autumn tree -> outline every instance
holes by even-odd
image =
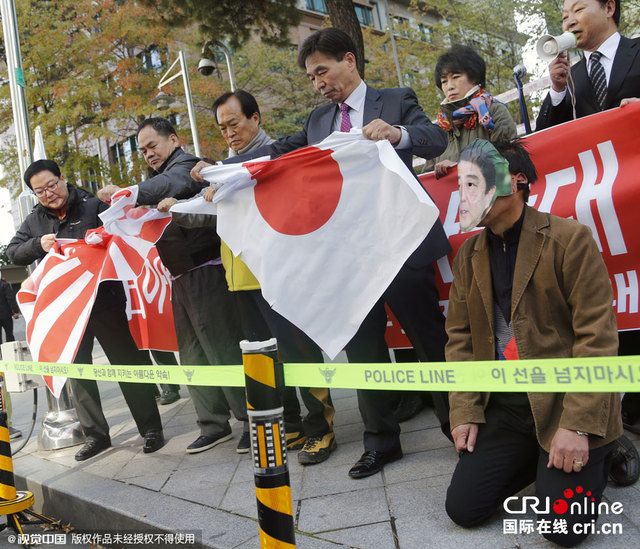
[[[216,39],[225,40],[235,50],[253,36],[258,36],[265,41],[280,45],[288,45],[289,29],[300,21],[301,15],[296,7],[296,0],[280,0],[276,2],[269,0],[141,0],[141,3],[154,9],[155,13],[169,25],[177,27],[190,27],[194,24],[198,25],[202,36],[206,39]]]
[[[69,180],[80,185],[108,169],[107,158],[100,159],[92,142],[99,140],[107,144],[117,142],[151,112],[148,102],[153,95],[160,71],[147,61],[154,51],[161,55],[167,39],[167,26],[133,1],[95,0],[18,0],[16,4],[31,126],[41,125],[48,156],[63,165]],[[7,85],[0,90],[0,132],[6,132],[13,120]],[[1,160],[9,174],[8,180],[16,184],[19,176],[12,148],[4,145]],[[119,170],[113,170],[109,175],[117,181]]]

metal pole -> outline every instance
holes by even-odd
[[[525,128],[525,132],[527,135],[531,134],[531,127],[525,97],[523,87],[520,76],[517,72],[514,72],[514,78],[518,92],[518,96],[520,105],[521,114]]]
[[[220,41],[214,42],[222,49],[226,60],[229,76],[230,88],[232,92],[236,90],[236,83],[232,60],[230,54],[228,47]]]
[[[194,148],[195,156],[201,157],[201,153],[198,136],[196,122],[194,105],[193,101],[188,73],[185,58],[183,51],[179,51],[179,58],[184,87],[189,117]]]
[[[393,54],[395,62],[399,85],[399,87],[404,87],[401,69],[397,52],[396,44],[393,29],[393,24],[391,16],[389,10],[389,6],[387,0],[384,0],[385,8],[386,13],[389,25],[388,25],[390,33],[390,39],[391,41]]]
[[[1,0],[0,8],[1,13],[9,81],[16,138],[19,167],[21,176],[32,162],[32,148],[26,98],[25,84],[18,33],[17,20],[14,0]],[[28,191],[28,187],[24,183],[21,177],[22,191]]]
[[[258,513],[260,542],[263,549],[294,548],[295,544],[293,514],[282,400],[284,389],[283,364],[276,361],[277,349],[276,338],[260,342],[250,342],[245,340],[240,343],[243,355],[248,414],[250,422],[252,455],[254,463],[254,475]]]

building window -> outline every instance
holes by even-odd
[[[324,0],[306,0],[306,5],[307,9],[321,13],[326,14],[328,13]]]
[[[410,34],[409,20],[407,18],[400,16],[392,15],[394,34],[397,36],[408,38]]]
[[[361,25],[368,26],[373,26],[373,15],[372,8],[355,4],[354,5],[355,11],[359,21]]]
[[[420,41],[432,43],[433,41],[433,29],[430,27],[421,23],[417,25],[420,33]]]
[[[134,165],[134,154],[137,150],[136,136],[130,136],[127,140],[121,143],[115,144],[110,147],[110,162],[113,164],[119,164],[120,172],[123,177],[127,177],[132,172]]]

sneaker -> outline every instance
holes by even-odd
[[[321,463],[327,459],[332,451],[336,448],[337,444],[335,440],[335,436],[333,432],[330,432],[321,437],[308,437],[303,447],[298,453],[298,460],[300,464],[305,465]]]
[[[180,399],[179,392],[175,391],[164,391],[162,395],[158,400],[159,405],[166,405],[171,404],[175,402]]]
[[[248,453],[251,447],[251,442],[250,431],[243,431],[243,432],[237,446],[236,451],[239,454],[243,454]]]
[[[307,438],[301,431],[295,431],[297,432],[286,433],[285,436],[287,448],[288,451],[293,451],[301,449],[306,442]]]
[[[231,432],[226,433],[222,433],[218,435],[213,437],[201,435],[191,444],[186,448],[186,453],[191,454],[202,452],[214,447],[215,446],[232,438]]]
[[[22,437],[22,433],[21,431],[10,426],[8,428],[10,441],[12,441],[21,437]]]

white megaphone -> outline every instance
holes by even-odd
[[[537,55],[544,61],[549,62],[556,58],[560,53],[576,47],[577,43],[576,35],[568,31],[559,36],[544,35],[537,41],[536,48]]]

